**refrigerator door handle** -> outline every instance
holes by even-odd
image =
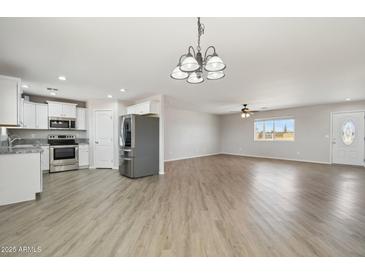
[[[128,161],[132,161],[132,158],[123,158],[122,160]]]
[[[121,144],[119,145],[123,146],[125,145],[124,138],[124,123],[125,119],[123,116],[121,123],[121,129],[120,136],[121,134],[120,138]]]

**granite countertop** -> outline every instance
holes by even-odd
[[[35,153],[39,153],[43,152],[43,149],[41,147],[37,146],[32,146],[30,147],[0,147],[0,155],[7,154],[20,154]]]
[[[48,143],[48,139],[46,138],[23,138],[19,140],[15,140],[14,145],[32,145],[41,146],[45,146],[49,145]],[[87,138],[76,138],[76,143],[81,144],[89,144],[89,139]]]

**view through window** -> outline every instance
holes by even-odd
[[[255,120],[255,140],[272,141],[294,141],[295,131],[295,120],[292,118],[278,118],[274,119]]]

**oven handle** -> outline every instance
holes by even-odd
[[[66,148],[73,147],[78,149],[78,145],[51,145],[50,147],[51,149],[58,148]]]
[[[75,158],[78,163],[79,160],[79,146],[76,146],[75,151]]]

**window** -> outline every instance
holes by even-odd
[[[294,141],[295,131],[295,120],[291,118],[279,118],[275,119],[255,120],[255,140],[260,141]]]

